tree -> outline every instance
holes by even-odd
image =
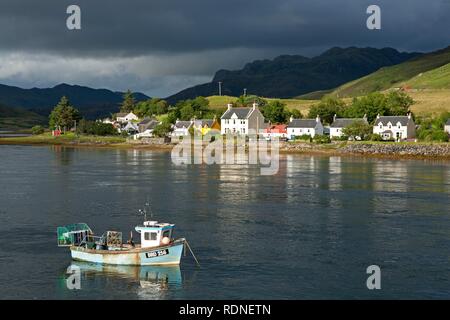
[[[359,137],[363,140],[367,139],[370,135],[372,132],[372,127],[366,122],[362,120],[356,120],[349,125],[343,128],[342,131],[344,135],[350,138],[355,139]]]
[[[194,109],[193,108],[190,104],[187,104],[181,108],[180,111],[180,116],[181,120],[189,120],[193,118],[195,113]]]
[[[289,116],[291,116],[295,119],[299,119],[303,118],[303,114],[297,109],[293,109],[289,111]]]
[[[44,133],[44,128],[40,125],[36,125],[31,128],[31,131],[33,135],[38,135]]]
[[[285,123],[289,117],[289,112],[285,109],[286,105],[280,101],[278,100],[272,100],[274,101],[270,101],[267,105],[262,108],[261,109],[261,113],[262,112],[266,120],[268,120],[273,123]]]
[[[126,90],[128,91],[123,95],[123,101],[120,107],[120,111],[126,113],[132,112],[134,110],[135,106],[135,100],[133,94],[130,90]]]
[[[241,95],[233,104],[234,107],[251,107],[253,103],[257,103],[259,107],[265,107],[268,102],[264,99],[255,95]]]
[[[394,91],[389,93],[386,97],[386,106],[390,115],[394,116],[398,116],[407,114],[409,111],[410,106],[414,104],[414,100],[404,92],[402,91]]]
[[[167,121],[163,121],[163,122],[159,124],[154,128],[153,133],[155,136],[160,137],[164,137],[168,135],[172,130],[172,125],[171,123]]]
[[[71,106],[69,101],[67,97],[63,96],[60,101],[55,107],[51,113],[49,117],[49,124],[50,128],[62,127],[65,131],[71,129],[75,125],[75,121],[81,120],[80,112],[72,106]]]
[[[133,111],[136,115],[142,118],[147,117],[153,117],[151,116],[166,114],[168,111],[168,105],[167,101],[157,98],[153,98],[148,100],[137,103]]]
[[[331,124],[333,120],[335,114],[339,116],[343,114],[344,109],[346,105],[342,100],[332,97],[323,97],[319,104],[314,105],[310,108],[308,118],[315,118],[318,114],[324,123]]]
[[[100,136],[117,135],[118,133],[117,131],[112,124],[105,123],[81,119],[77,127],[77,133],[79,134],[92,135]]]
[[[389,115],[389,110],[386,103],[386,97],[381,93],[376,92],[360,98],[354,98],[352,103],[349,107],[345,109],[344,116],[350,118],[361,118],[366,114],[369,123],[373,123],[376,118],[378,114],[383,115]]]

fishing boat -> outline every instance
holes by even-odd
[[[58,246],[63,247],[69,247],[71,254],[73,260],[103,264],[116,265],[151,266],[162,265],[179,265],[185,244],[188,246],[186,239],[182,238],[176,239],[172,238],[175,225],[167,223],[162,223],[155,221],[144,221],[142,225],[135,226],[135,230],[140,234],[140,244],[134,244],[132,237],[132,231],[128,242],[123,244],[122,237],[122,232],[112,231],[108,231],[101,236],[95,236],[90,227],[84,223],[73,224],[57,228]]]

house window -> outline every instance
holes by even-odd
[[[157,240],[157,233],[155,232],[145,232],[144,237],[145,240],[150,241],[150,240],[152,241]]]
[[[245,134],[245,128],[243,128],[242,131],[243,134]]]
[[[233,120],[233,124],[236,124],[236,120]]]

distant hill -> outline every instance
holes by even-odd
[[[211,82],[189,88],[167,98],[170,103],[198,96],[210,96],[218,93],[218,81],[222,82],[222,95],[239,96],[246,87],[247,93],[268,97],[289,98],[320,90],[328,90],[350,81],[371,73],[382,67],[395,65],[421,55],[417,53],[403,53],[391,48],[378,49],[372,48],[341,48],[335,47],[314,58],[309,58],[298,55],[284,55],[271,60],[260,60],[246,64],[243,69],[234,71],[222,70],[217,71]]]
[[[83,116],[91,119],[108,115],[117,111],[122,100],[123,92],[115,92],[105,89],[95,89],[83,86],[63,84],[58,85],[52,88],[39,89],[41,88],[24,89],[17,87],[0,84],[0,104],[8,107],[25,109],[46,117],[58,102],[62,96],[67,96],[72,104],[82,112]],[[141,93],[134,93],[135,99],[138,101],[149,99],[149,97]]]
[[[364,95],[372,92],[385,90],[397,87],[404,87],[414,89],[446,89],[450,88],[450,47],[444,49],[419,56],[415,58],[400,64],[383,68],[371,74],[345,84],[332,91],[331,95],[336,95],[340,97],[348,97]]]
[[[0,105],[0,130],[7,130],[28,129],[35,125],[44,125],[48,122],[48,118],[44,116],[35,113],[24,109],[7,107]]]

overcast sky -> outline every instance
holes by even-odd
[[[450,0],[220,0],[33,0],[0,0],[0,83],[28,88],[53,86],[62,82],[116,90],[127,90],[140,91],[152,96],[164,97],[192,85],[210,81],[217,69],[236,69],[255,59],[272,58],[281,54],[317,55],[332,46],[393,47],[402,51],[429,51],[450,45]],[[382,30],[372,32],[366,28],[366,9],[371,4],[380,5],[382,12]],[[69,31],[66,26],[66,9],[71,3],[81,6],[82,30]]]

